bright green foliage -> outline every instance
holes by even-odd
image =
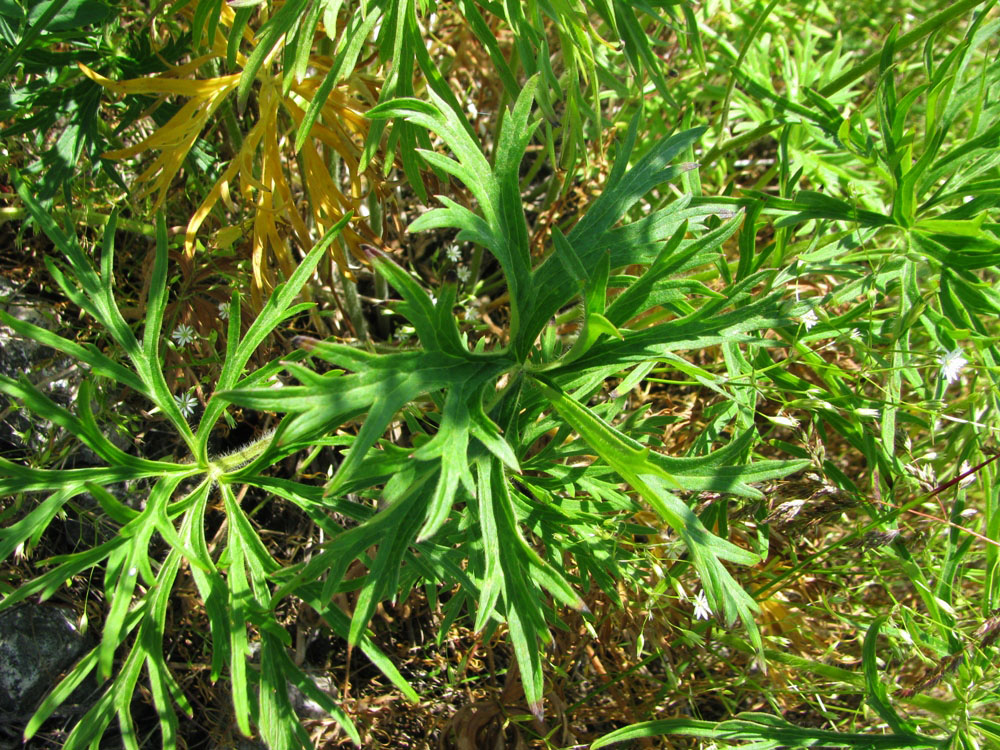
[[[238,293],[232,295],[224,359],[198,425],[189,425],[164,374],[164,312],[171,294],[166,219],[156,219],[156,249],[141,328],[127,323],[114,282],[115,215],[106,228],[98,266],[47,210],[52,184],[14,177],[21,204],[56,247],[48,276],[112,346],[79,343],[0,313],[5,326],[81,362],[92,375],[68,410],[23,379],[0,378],[1,391],[93,451],[103,467],[63,470],[0,460],[0,493],[9,500],[0,531],[0,560],[36,549],[61,514],[97,514],[115,530],[105,542],[51,559],[37,578],[6,587],[0,609],[55,594],[69,579],[99,571],[106,607],[100,642],[49,694],[26,730],[31,737],[90,672],[108,681],[65,745],[86,748],[116,719],[127,748],[139,748],[129,706],[138,685],[149,686],[167,747],[192,709],[163,654],[171,593],[188,570],[210,623],[212,679],[228,679],[237,726],[280,749],[311,745],[286,696],[289,682],[325,708],[356,743],[363,740],[344,710],[292,663],[280,610],[304,601],[340,636],[363,651],[405,697],[419,697],[372,640],[369,625],[380,603],[447,591],[440,635],[463,617],[484,640],[500,632],[509,640],[531,712],[541,718],[548,676],[544,647],[569,610],[590,618],[586,603],[594,594],[661,619],[694,675],[704,660],[716,694],[734,697],[725,718],[648,720],[607,734],[592,746],[671,734],[731,747],[986,748],[1000,743],[995,631],[1000,630],[1000,491],[992,437],[1000,428],[1000,291],[1000,71],[996,4],[964,0],[918,14],[911,28],[891,29],[875,52],[855,54],[871,29],[839,19],[844,6],[798,2],[636,4],[616,1],[475,3],[290,0],[265,13],[252,43],[241,35],[256,12],[253,2],[237,7],[227,63],[246,53],[238,94],[240,114],[252,105],[258,74],[280,64],[286,94],[318,43],[333,62],[298,128],[285,129],[290,153],[300,150],[327,96],[365,60],[382,74],[363,158],[381,157],[429,208],[407,230],[454,238],[497,261],[494,275],[431,286],[396,256],[372,248],[369,259],[384,306],[416,333],[406,348],[296,336],[290,355],[251,367],[262,344],[312,305],[295,303],[347,218],[316,244],[244,332]],[[499,97],[487,136],[475,125],[427,31],[439,14],[450,14],[493,64]],[[92,403],[95,393],[127,387],[174,433],[186,456],[155,461],[126,454],[105,436]],[[294,505],[322,531],[324,542],[296,563],[275,560],[237,493],[241,484]],[[830,527],[782,528],[779,501],[761,489],[806,467],[851,503],[834,509]],[[697,434],[672,443],[661,429],[681,417],[636,407],[628,392],[653,385],[698,390]],[[280,415],[274,432],[229,456],[211,455],[210,434],[235,408]],[[797,691],[831,725],[818,730],[778,716],[784,696],[755,665],[791,670]],[[499,343],[489,349],[458,311],[486,292],[502,300]],[[326,450],[338,456],[325,480],[278,474],[279,461]],[[711,621],[683,627],[667,600],[700,585]],[[215,33],[221,0],[193,3],[192,50]],[[801,645],[796,619],[814,615],[820,601],[838,636]],[[921,659],[932,676],[906,689],[892,686],[895,664]],[[22,23],[4,65],[15,66],[42,37]],[[537,219],[572,187],[586,195],[579,210]],[[226,515],[225,533],[212,551],[204,528],[209,507]],[[143,504],[124,504],[110,490],[124,480],[146,487]],[[824,582],[823,598],[810,601],[796,588],[806,576]],[[650,664],[669,648],[625,643]],[[859,697],[857,709],[823,704],[842,695]],[[655,704],[685,675],[667,674]],[[835,662],[841,647],[858,659],[853,669]],[[744,711],[748,693],[772,712]],[[708,638],[725,645],[723,658],[702,648]],[[350,615],[333,603],[344,594],[355,596]],[[638,525],[650,508],[660,518],[655,529]],[[593,143],[615,143],[610,161]],[[272,387],[281,372],[297,383]],[[619,601],[625,589],[644,601]]]
[[[17,144],[30,154],[27,163],[38,196],[45,202],[68,198],[70,186],[78,180],[78,166],[83,154],[124,188],[124,182],[107,161],[96,158],[114,141],[98,114],[101,102],[101,88],[78,70],[77,63],[87,63],[105,76],[128,77],[162,69],[164,61],[171,61],[181,50],[167,46],[153,53],[148,39],[130,34],[126,39],[112,39],[119,9],[103,0],[63,0],[22,4],[7,0],[0,5],[0,76],[7,84],[0,95],[0,117],[6,125],[0,134],[7,144]]]
[[[85,746],[117,715],[127,744],[136,747],[127,706],[144,667],[168,738],[177,732],[173,706],[189,710],[161,655],[166,604],[182,562],[189,566],[210,618],[215,675],[228,669],[238,724],[248,734],[254,724],[274,748],[304,743],[281,684],[308,682],[284,655],[284,632],[273,619],[278,602],[291,595],[306,600],[412,696],[391,665],[367,645],[366,626],[379,602],[404,595],[418,582],[458,585],[480,628],[506,622],[532,709],[540,713],[544,690],[540,650],[554,615],[547,598],[580,609],[584,570],[598,582],[611,582],[621,574],[612,541],[618,522],[641,507],[614,489],[597,490],[609,469],[639,493],[685,543],[712,605],[731,622],[740,617],[758,649],[762,648],[751,600],[720,561],[753,564],[760,556],[711,534],[676,493],[709,490],[759,498],[750,484],[790,473],[806,462],[763,461],[744,466],[754,435],[746,433],[720,452],[684,457],[664,457],[612,427],[623,401],[596,410],[584,405],[605,378],[675,351],[731,341],[751,342],[756,331],[786,323],[776,297],[725,312],[745,295],[741,284],[720,295],[690,284],[708,303],[684,294],[692,312],[672,323],[632,331],[626,325],[682,285],[667,273],[713,263],[736,222],[692,240],[684,237],[715,209],[691,210],[686,201],[616,230],[617,221],[646,191],[684,171],[668,163],[699,131],[678,134],[628,168],[634,125],[603,193],[571,233],[556,236],[553,256],[532,269],[518,187],[518,166],[533,130],[528,124],[535,85],[527,85],[504,124],[494,165],[489,164],[447,108],[406,100],[382,105],[373,116],[406,116],[446,139],[459,161],[428,152],[423,156],[466,183],[478,200],[481,216],[450,201],[418,220],[416,229],[451,224],[495,253],[511,289],[511,346],[494,352],[471,350],[453,315],[455,288],[443,286],[436,300],[386,255],[373,256],[374,267],[403,297],[394,310],[413,325],[421,342],[419,348],[379,355],[346,345],[304,339],[298,354],[282,363],[302,384],[276,390],[264,383],[278,363],[244,375],[250,356],[269,331],[306,307],[292,302],[340,225],[312,250],[286,284],[276,290],[253,326],[240,338],[237,295],[233,297],[225,364],[197,429],[192,431],[165,384],[159,348],[166,296],[166,235],[162,219],[141,341],[118,312],[112,287],[114,221],[107,228],[99,272],[22,186],[20,196],[69,263],[48,265],[67,297],[101,324],[122,349],[131,366],[5,316],[8,325],[69,354],[145,396],[169,419],[194,458],[184,462],[154,462],[127,456],[104,439],[89,410],[89,388],[83,387],[76,417],[25,384],[4,379],[0,387],[73,434],[107,462],[107,468],[55,472],[4,463],[8,490],[54,491],[25,519],[2,532],[4,554],[39,536],[70,499],[89,489],[120,528],[112,542],[58,560],[58,566],[3,600],[7,607],[37,593],[49,596],[66,578],[103,563],[108,610],[100,644],[47,700],[28,729],[32,733],[89,670],[113,679],[104,696],[78,725],[67,746]],[[307,563],[286,569],[272,559],[232,493],[235,482],[259,487],[294,502],[327,531],[331,542]],[[266,478],[265,469],[293,452],[317,446],[362,415],[364,420],[325,491],[296,482]],[[208,435],[229,403],[286,414],[273,435],[235,457],[214,458],[207,453]],[[648,243],[669,239],[643,276],[617,279],[628,287],[610,306],[606,300],[610,269],[647,261],[648,244],[607,252],[617,234],[640,230]],[[431,434],[408,456],[380,440],[399,412],[416,405]],[[560,345],[543,332],[549,318],[582,292],[585,300],[582,332],[573,344]],[[369,566],[351,622],[330,603],[355,558]],[[229,523],[225,549],[213,560],[204,537],[205,505],[220,492]],[[557,489],[567,455],[590,453],[598,457],[572,483],[594,494],[584,503]],[[141,513],[123,505],[101,486],[125,479],[147,479],[152,487]],[[308,351],[339,368],[319,375],[294,362]],[[248,630],[251,626],[261,638],[259,667],[248,668]],[[362,523],[340,530],[324,513],[335,508]],[[171,547],[164,562],[148,556],[154,533]],[[347,497],[379,495],[383,509],[376,514]],[[351,732],[351,722],[328,698],[321,702]],[[530,541],[533,536],[549,540],[543,557]],[[564,444],[539,442],[553,428]],[[597,274],[585,271],[600,257]]]
[[[292,682],[330,711],[353,737],[358,738],[350,720],[284,654],[286,634],[274,619],[267,576],[278,569],[229,488],[239,464],[230,457],[210,457],[206,451],[209,434],[225,408],[214,395],[196,431],[191,429],[166,385],[160,351],[162,315],[166,304],[167,236],[162,216],[158,224],[156,261],[150,286],[141,340],[136,337],[119,312],[113,289],[115,218],[107,226],[99,271],[93,267],[77,242],[43,211],[22,182],[18,194],[68,264],[48,263],[64,294],[92,317],[124,352],[129,365],[113,361],[92,346],[85,347],[0,312],[0,319],[14,330],[76,358],[93,371],[141,394],[168,419],[192,454],[186,461],[151,461],[126,454],[105,438],[91,410],[91,385],[82,384],[75,414],[61,407],[25,381],[0,378],[0,390],[22,401],[32,412],[71,433],[107,463],[106,467],[63,470],[24,467],[0,458],[3,493],[48,493],[24,518],[0,531],[0,558],[5,559],[23,545],[35,546],[55,516],[73,506],[73,499],[89,491],[118,532],[108,542],[51,560],[52,569],[3,598],[0,608],[7,608],[36,595],[47,599],[70,578],[103,564],[104,595],[109,604],[100,644],[73,669],[43,702],[25,731],[30,738],[90,672],[113,678],[67,739],[66,748],[85,747],[99,740],[108,724],[117,717],[125,747],[139,748],[129,709],[140,675],[145,671],[160,720],[164,746],[172,746],[178,728],[175,707],[190,715],[191,708],[163,659],[163,631],[168,606],[181,564],[189,566],[211,620],[213,676],[229,671],[238,723],[249,734],[251,719],[274,747],[308,742],[287,700],[286,682]],[[226,362],[219,384],[222,388],[246,386],[274,373],[274,366],[245,375],[245,365],[265,335],[307,306],[292,304],[328,244],[337,236],[339,225],[317,244],[285,285],[276,290],[261,315],[241,339],[239,329],[238,298],[234,295]],[[222,555],[215,560],[208,552],[204,519],[206,507],[214,492],[221,492],[231,528]],[[142,511],[123,504],[104,488],[126,480],[144,480],[151,486]],[[245,452],[255,467],[265,468],[283,455],[264,441]],[[253,625],[261,635],[260,671],[247,669],[247,627]],[[406,692],[410,692],[390,663],[360,638],[360,644]],[[151,541],[155,534],[170,547],[165,560],[151,558]],[[261,474],[243,472],[239,482],[251,484]]]
[[[674,32],[704,66],[699,30],[693,14],[685,4],[655,8],[617,0],[588,0],[582,3],[510,2],[487,3],[464,0],[451,4],[413,0],[362,0],[345,29],[338,25],[338,16],[348,5],[341,0],[289,0],[261,26],[239,84],[239,106],[242,111],[256,79],[269,58],[282,63],[286,87],[303,72],[321,24],[334,48],[335,67],[300,127],[297,142],[299,147],[325,98],[336,83],[351,73],[353,62],[374,28],[378,30],[374,40],[378,58],[388,72],[380,91],[380,103],[433,92],[462,120],[457,124],[473,136],[457,93],[449,85],[442,61],[428,51],[430,18],[454,13],[466,26],[466,31],[488,54],[506,101],[515,101],[521,90],[519,75],[538,78],[538,104],[548,121],[545,142],[552,151],[559,143],[559,164],[572,174],[603,133],[602,110],[609,94],[624,101],[637,96],[649,82],[665,100],[675,105],[667,80],[667,67],[657,55],[656,47]],[[410,183],[422,198],[426,197],[422,165],[414,149],[431,147],[427,134],[409,119],[397,119],[385,145],[388,163],[398,156]],[[239,9],[230,44],[230,69],[240,48],[240,34],[253,12],[253,3]],[[194,17],[209,20],[216,16],[221,0],[198,0]],[[502,49],[494,30],[501,23],[513,31],[513,49]],[[384,131],[382,123],[368,135],[367,156],[377,151]],[[414,78],[426,85],[426,91],[414,89]]]
[[[408,403],[430,399],[420,418],[436,426],[403,474],[396,474],[380,494],[385,509],[371,522],[341,534],[276,594],[292,594],[305,581],[325,580],[319,598],[326,600],[338,591],[349,562],[383,538],[371,567],[351,627],[352,642],[360,637],[378,602],[397,595],[399,572],[416,563],[412,552],[432,543],[438,549],[431,559],[450,558],[448,565],[432,570],[435,581],[460,583],[477,605],[477,628],[496,617],[508,624],[530,704],[539,712],[544,691],[538,647],[548,638],[546,595],[567,606],[582,606],[569,560],[609,581],[615,577],[614,561],[579,543],[582,530],[538,476],[560,477],[566,453],[593,452],[599,459],[577,481],[612,470],[655,508],[686,545],[711,602],[729,620],[742,619],[758,649],[762,646],[752,615],[754,604],[719,561],[753,564],[760,556],[712,535],[674,492],[715,490],[756,498],[760,494],[746,483],[787,475],[805,462],[766,461],[740,466],[753,438],[749,434],[725,451],[700,457],[669,458],[653,453],[606,422],[617,413],[603,408],[604,419],[584,404],[606,377],[672,351],[693,320],[633,331],[623,326],[657,300],[648,293],[666,266],[714,260],[727,233],[714,233],[710,241],[684,240],[677,227],[701,219],[681,202],[655,216],[653,241],[675,235],[645,276],[628,280],[638,291],[610,309],[618,325],[604,316],[609,269],[643,260],[622,250],[608,261],[611,230],[628,207],[652,187],[680,172],[668,160],[698,133],[680,134],[627,170],[630,144],[625,145],[605,191],[568,237],[558,236],[552,257],[532,269],[518,187],[518,165],[532,132],[528,117],[536,85],[528,83],[500,132],[495,163],[491,166],[442,102],[395,101],[374,110],[371,116],[404,116],[446,139],[457,160],[429,152],[422,156],[464,182],[478,201],[479,215],[453,202],[424,214],[410,229],[451,226],[490,249],[502,266],[511,295],[511,345],[495,352],[471,351],[454,319],[455,287],[443,286],[436,301],[386,255],[372,258],[376,269],[403,297],[394,310],[414,325],[420,347],[392,354],[371,354],[340,344],[304,341],[305,348],[339,368],[321,376],[297,366],[290,371],[303,383],[277,392],[267,388],[237,389],[222,395],[242,406],[288,413],[274,440],[280,446],[323,436],[365,413],[364,422],[325,491],[327,497],[368,490],[400,470],[396,453],[373,447],[398,412]],[[701,327],[705,334],[684,336],[685,349],[743,336],[781,320],[774,300]],[[550,317],[575,299],[582,288],[586,299],[582,334],[568,347],[532,345]],[[540,435],[551,428],[568,437],[570,427],[582,440],[538,453]],[[550,541],[545,560],[528,544],[531,532]],[[533,508],[551,506],[534,530],[528,523]],[[733,299],[724,295],[707,306],[718,315]],[[586,268],[604,253],[598,277],[587,278]],[[581,278],[552,272],[561,264],[580,270]],[[511,482],[527,458],[532,471]],[[453,569],[468,568],[466,580],[454,580]],[[468,541],[470,525],[479,531]]]

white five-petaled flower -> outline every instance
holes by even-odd
[[[172,333],[172,337],[179,347],[184,347],[195,340],[197,338],[197,334],[192,326],[185,324],[179,324]]]
[[[463,265],[456,268],[456,273],[459,279],[463,283],[467,283],[471,276],[471,269],[468,267]]]
[[[940,366],[940,373],[939,377],[943,377],[949,385],[958,380],[962,371],[968,362],[964,357],[961,349],[957,348],[938,357],[938,362]]]
[[[230,316],[230,310],[231,302],[223,302],[218,305],[218,312],[220,320],[228,320]]]
[[[709,620],[713,616],[704,590],[700,590],[693,600],[694,608],[694,615],[696,619],[703,620]]]
[[[814,309],[810,309],[798,319],[808,332],[813,327],[819,323],[819,320]]]
[[[193,413],[199,402],[191,390],[185,393],[175,396],[175,401],[182,415],[186,418],[190,417]]]
[[[452,263],[457,263],[461,260],[462,256],[461,251],[457,246],[453,245],[448,247],[445,253],[448,260]]]

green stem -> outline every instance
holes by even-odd
[[[343,293],[341,298],[349,318],[354,327],[356,335],[361,342],[367,342],[369,338],[367,326],[363,313],[360,300],[357,291],[356,284],[345,276],[341,275],[340,280]]]
[[[254,460],[266,450],[273,438],[274,432],[270,431],[257,440],[234,452],[210,460],[207,474],[214,481],[224,474],[234,471]]]

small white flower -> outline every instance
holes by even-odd
[[[966,476],[958,482],[958,486],[961,488],[965,488],[976,482],[976,474],[973,473]],[[963,461],[959,470],[959,476],[968,473],[972,467],[968,461]]]
[[[914,462],[904,466],[909,474],[915,478],[920,486],[927,491],[933,490],[937,485],[937,478],[934,468],[929,464],[925,464],[921,465]]]
[[[703,620],[709,620],[713,616],[704,590],[700,590],[693,600],[694,608],[694,615],[696,619]]]
[[[456,268],[456,273],[459,279],[463,283],[467,283],[471,276],[471,269],[468,267],[463,265]]]
[[[858,341],[863,341],[863,336],[861,332],[858,328],[853,328],[848,335],[852,339]]]
[[[961,349],[957,348],[949,352],[938,357],[938,363],[940,367],[939,377],[944,377],[949,385],[959,379],[962,371],[968,362],[964,357]]]
[[[799,318],[801,324],[804,325],[807,331],[808,331],[820,322],[816,314],[815,310],[811,309]]]
[[[799,426],[799,422],[796,418],[780,412],[773,417],[769,417],[770,421],[779,425],[794,429]]]
[[[462,259],[462,254],[458,246],[452,245],[445,252],[447,259],[452,263],[457,263]]]
[[[178,346],[183,348],[198,338],[192,326],[185,324],[179,324],[172,333],[172,337]]]
[[[175,396],[175,401],[182,415],[186,418],[190,417],[193,413],[198,404],[198,402],[192,391],[189,391],[181,395]]]
[[[230,310],[231,302],[223,302],[218,305],[218,315],[221,320],[228,320],[230,316]]]

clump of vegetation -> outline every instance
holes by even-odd
[[[341,746],[679,746],[977,748],[999,743],[997,661],[999,500],[996,467],[1000,226],[1000,69],[996,4],[968,1],[858,21],[850,4],[767,3],[745,11],[717,2],[645,7],[617,1],[565,4],[191,0],[155,10],[81,0],[2,8],[8,263],[20,291],[48,309],[49,327],[0,310],[6,329],[74,364],[69,399],[29,372],[0,374],[14,428],[0,465],[0,611],[36,599],[74,606],[97,645],[58,681],[20,730],[28,741],[78,747],[231,746],[237,733],[276,748]],[[67,726],[58,712],[87,680],[96,690]]]

